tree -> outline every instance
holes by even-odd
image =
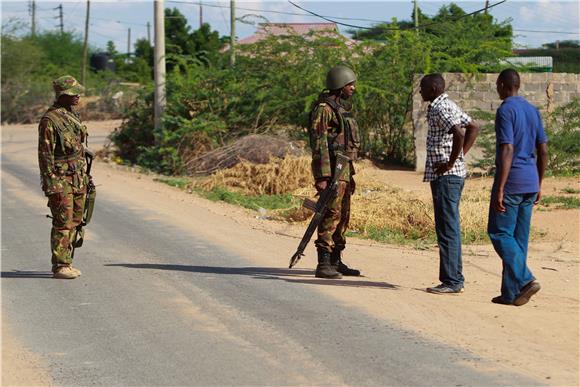
[[[211,31],[210,24],[204,23],[200,28],[194,31],[191,35],[191,42],[196,58],[207,64],[215,64],[219,55],[219,50],[223,47],[223,43],[220,39],[219,33],[216,31]]]
[[[466,12],[456,4],[452,3],[441,7],[436,15],[431,18],[422,13],[419,8],[419,26],[425,26],[420,29],[418,34],[421,39],[429,44],[431,48],[431,71],[444,72],[468,72],[497,70],[497,66],[500,60],[511,55],[513,33],[509,20],[501,23],[494,20],[491,15],[482,13],[466,16]],[[409,29],[415,24],[410,21],[396,21],[390,24],[381,24],[374,26],[371,30],[355,33],[354,38],[358,40],[372,40],[387,41],[393,38],[397,32],[392,28]]]
[[[576,49],[580,48],[580,41],[578,40],[562,40],[564,41],[560,41],[549,43],[544,44],[541,46],[548,49],[565,48],[576,48]]]
[[[187,19],[178,9],[174,8],[172,9],[165,9],[165,29],[166,47],[167,55],[190,55],[195,52],[190,40],[190,28],[187,23]]]

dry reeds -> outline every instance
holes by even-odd
[[[312,185],[310,161],[310,157],[287,157],[283,159],[277,158],[272,158],[268,164],[257,164],[246,161],[241,162],[233,167],[228,169],[220,170],[207,178],[197,182],[194,185],[208,191],[220,186],[234,189],[243,193],[250,195],[274,195],[290,193],[302,187]]]
[[[435,237],[433,207],[430,197],[422,197],[417,193],[378,183],[364,171],[373,168],[369,162],[357,164],[357,188],[352,200],[350,224],[349,228],[364,237],[371,237],[379,231],[398,235],[402,238],[412,240],[428,240],[433,241]],[[222,170],[194,184],[208,192],[217,187],[224,187],[250,195],[271,195],[291,193],[296,197],[315,197],[310,165],[310,157],[287,157],[283,159],[274,158],[267,164],[256,164],[245,161],[229,169]],[[465,192],[462,199],[461,210],[462,229],[466,242],[481,242],[485,236],[489,198],[488,192]],[[291,221],[304,221],[310,219],[311,213],[301,207],[292,209],[275,211],[275,218]]]

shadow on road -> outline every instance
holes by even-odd
[[[15,270],[13,271],[2,271],[0,277],[3,278],[48,278],[53,279],[53,273],[45,271],[23,271]]]
[[[313,270],[290,269],[280,268],[248,267],[221,267],[166,264],[107,264],[104,266],[117,267],[122,267],[138,269],[147,269],[177,271],[208,274],[233,275],[241,275],[250,276],[259,279],[281,280],[292,283],[319,285],[383,288],[390,289],[397,289],[399,286],[383,282],[379,282],[363,280],[358,279],[363,277],[339,280],[325,279],[318,279],[313,276]]]

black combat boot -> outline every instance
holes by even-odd
[[[359,270],[350,268],[342,262],[341,257],[341,250],[334,249],[331,255],[331,263],[335,270],[345,276],[360,276],[361,274]]]
[[[315,277],[319,278],[334,279],[339,279],[343,276],[336,270],[336,268],[331,265],[331,253],[324,251],[318,250],[318,263],[315,274]]]

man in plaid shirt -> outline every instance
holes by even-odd
[[[464,279],[462,272],[461,239],[459,204],[466,174],[464,156],[472,146],[477,136],[479,129],[469,116],[462,111],[444,92],[445,88],[445,82],[441,74],[429,74],[422,78],[420,86],[420,92],[424,101],[430,101],[427,114],[428,127],[427,144],[427,154],[424,178],[424,182],[430,182],[435,214],[435,225],[439,249],[440,262],[439,277],[441,284],[426,289],[429,293],[444,294],[463,293]]]

